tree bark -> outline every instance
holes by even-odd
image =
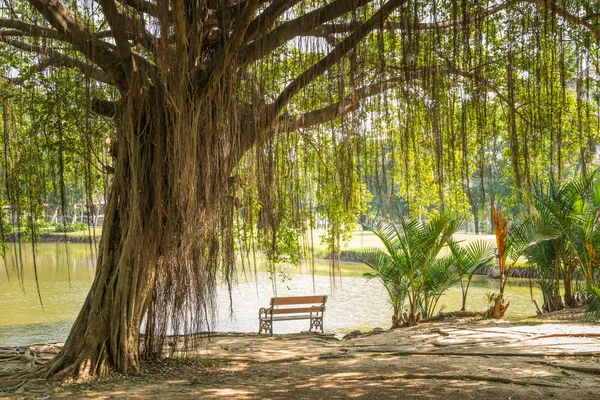
[[[563,271],[564,293],[564,299],[565,305],[572,308],[577,307],[579,303],[573,293],[572,288],[572,276],[576,268],[577,262],[575,259],[565,254],[563,261]]]
[[[142,86],[123,102],[124,108],[118,118],[118,138],[112,151],[116,156],[113,183],[106,208],[94,282],[62,351],[49,365],[43,367],[42,376],[59,379],[70,377],[83,379],[115,370],[125,374],[139,374],[141,352],[150,356],[162,349],[162,339],[169,329],[188,332],[196,329],[204,320],[196,325],[176,319],[196,312],[198,304],[211,301],[205,291],[214,289],[217,266],[223,254],[221,236],[227,227],[219,215],[230,214],[230,210],[223,211],[223,197],[228,195],[226,178],[232,171],[226,155],[239,157],[239,152],[222,152],[199,141],[199,136],[209,141],[217,137],[223,138],[224,134],[202,122],[192,118],[173,123],[175,110],[181,113],[182,107],[171,107],[160,91],[150,86]],[[140,346],[140,330],[159,339],[146,338],[146,346]],[[195,105],[198,99],[186,94],[182,102]],[[202,157],[196,153],[203,148],[214,157]],[[207,108],[201,115],[212,114],[214,110]]]
[[[160,236],[157,231],[152,234],[142,234],[153,212],[136,212],[142,191],[152,193],[152,181],[147,181],[144,188],[130,182],[130,174],[133,169],[140,175],[149,175],[152,165],[135,165],[128,155],[129,139],[134,135],[125,133],[119,141],[118,153],[120,157],[115,170],[114,184],[108,200],[94,282],[72,329],[63,349],[48,367],[45,376],[60,379],[68,375],[83,379],[91,376],[105,374],[111,367],[123,373],[139,373],[139,350],[140,327],[150,301],[159,259]],[[146,151],[141,147],[140,152]]]
[[[401,315],[401,311],[398,306],[394,305],[393,308],[392,324],[392,328],[397,328],[401,326],[401,321],[402,317]]]
[[[503,295],[499,295],[499,296],[495,298],[493,306],[489,309],[488,313],[490,318],[499,319],[503,317],[506,311],[510,304],[510,302],[505,304],[504,302]]]

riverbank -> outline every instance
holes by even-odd
[[[264,398],[279,399],[391,398],[476,399],[542,399],[561,396],[580,399],[598,399],[598,385],[600,373],[600,326],[586,322],[581,311],[571,310],[519,321],[458,319],[422,324],[416,327],[364,334],[345,340],[314,334],[293,334],[270,337],[253,334],[217,334],[202,338],[195,352],[144,364],[142,375],[138,377],[126,377],[115,375],[84,383],[55,386],[31,386],[22,393],[10,394],[8,398],[90,399],[129,398],[138,399],[223,398],[246,399]],[[38,347],[38,351],[56,352],[60,347]]]
[[[99,242],[101,235],[101,228],[97,228],[95,235],[91,235],[86,231],[69,232],[67,233],[54,232],[40,233],[37,242],[42,243],[52,243],[61,242],[80,243]],[[30,237],[25,236],[12,233],[8,235],[7,234],[6,243],[15,243],[19,241],[24,242],[22,243],[30,242]]]

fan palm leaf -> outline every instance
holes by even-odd
[[[435,304],[443,292],[457,281],[457,275],[450,272],[451,257],[438,258],[440,252],[450,238],[463,225],[463,220],[457,217],[440,214],[425,222],[412,218],[401,218],[396,225],[392,221],[379,218],[368,221],[365,225],[380,239],[383,245],[383,249],[366,249],[360,252],[358,259],[370,267],[372,271],[365,275],[369,278],[380,280],[395,307],[403,304],[407,299],[412,322],[418,320],[416,312],[420,306],[426,316],[432,309],[430,305]],[[423,308],[423,303],[429,304]]]

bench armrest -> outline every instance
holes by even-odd
[[[310,314],[312,317],[314,313],[316,317],[319,317],[319,313],[322,318],[323,315],[325,310],[325,306],[323,305],[315,307],[315,309],[310,312]]]
[[[273,307],[264,308],[264,307],[259,309],[259,318],[267,318],[272,316]]]

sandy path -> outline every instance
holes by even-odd
[[[195,355],[182,360],[171,359],[149,365],[143,377],[129,378],[115,377],[87,383],[37,391],[12,396],[34,398],[51,394],[51,398],[119,399],[124,398],[143,399],[220,398],[255,399],[419,398],[424,399],[543,399],[555,397],[586,399],[600,399],[600,326],[581,323],[560,322],[548,323],[539,320],[531,323],[499,323],[492,321],[455,321],[434,323],[341,341],[328,337],[304,334],[269,337],[235,334],[216,336],[207,341]]]

